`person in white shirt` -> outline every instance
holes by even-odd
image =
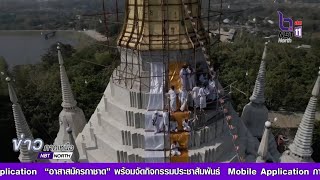
[[[181,83],[182,89],[186,90],[190,90],[189,79],[189,74],[187,70],[187,65],[183,65],[182,69],[181,69],[179,74]]]
[[[178,132],[178,126],[177,121],[170,121],[170,132]]]
[[[208,99],[215,100],[217,96],[216,86],[215,85],[215,81],[211,79],[210,81],[209,79],[209,83],[208,87],[210,94],[208,98]]]
[[[202,109],[206,108],[207,103],[206,102],[206,96],[210,95],[209,94],[208,90],[203,86],[202,86],[199,91],[200,103],[200,111],[205,111]]]
[[[188,97],[188,92],[186,90],[182,89],[179,94],[179,98],[181,105],[180,109],[182,112],[187,109],[188,103],[187,105]]]
[[[171,154],[174,156],[180,156],[181,154],[181,152],[179,150],[180,146],[178,142],[176,141],[174,141],[171,145]]]
[[[191,131],[191,128],[190,128],[188,119],[185,119],[185,121],[183,121],[182,126],[183,126],[183,130],[189,132]]]
[[[189,119],[188,122],[189,120],[188,124],[189,122],[189,126],[196,126],[197,122],[198,124],[198,120],[199,120],[197,115],[193,116],[195,117]]]
[[[196,87],[195,78],[195,71],[189,64],[187,69],[189,76],[188,80],[189,78],[190,91],[195,85]]]
[[[198,94],[199,94],[199,92],[200,88],[198,84],[192,89],[192,96],[194,104],[195,109],[196,108],[200,107],[200,98]]]
[[[171,112],[175,112],[177,110],[177,106],[176,101],[177,94],[175,90],[174,86],[171,86],[171,89],[168,91],[170,103],[170,110]]]
[[[163,119],[163,123],[162,121],[159,128],[162,132],[163,131],[167,132],[168,131],[169,119],[169,113],[167,112],[163,112],[163,117],[162,115]]]

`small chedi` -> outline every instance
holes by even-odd
[[[232,106],[230,99],[231,93],[222,87],[209,61],[205,46],[208,38],[200,17],[200,0],[172,0],[165,2],[146,0],[128,0],[125,8],[126,18],[122,31],[119,36],[117,44],[120,55],[120,64],[114,71],[99,104],[87,123],[81,109],[77,107],[64,66],[59,46],[58,51],[61,79],[62,95],[62,110],[59,118],[60,128],[55,141],[57,145],[68,143],[74,145],[74,155],[69,162],[221,162],[311,162],[312,151],[311,147],[313,126],[315,119],[316,106],[320,87],[320,73],[313,90],[309,103],[294,140],[288,151],[281,155],[277,150],[277,146],[271,131],[271,124],[268,120],[268,110],[265,105],[264,91],[265,87],[268,43],[266,43],[252,96],[249,103],[245,106],[241,118]],[[29,138],[33,138],[9,79],[8,79],[10,98],[13,104],[13,112],[18,138],[22,132]],[[22,147],[20,153],[20,162],[33,162],[37,160],[35,155]]]

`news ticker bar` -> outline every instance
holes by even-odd
[[[51,159],[62,160],[66,160],[71,159],[73,152],[39,152],[38,155],[38,159]]]
[[[320,164],[313,163],[307,164],[282,164],[278,163],[272,164],[258,163],[260,164],[230,163],[179,163],[177,164],[167,163],[94,163],[26,163],[22,164],[0,164],[0,179],[14,179],[23,176],[23,180],[42,178],[47,180],[50,179],[57,179],[61,180],[66,179],[70,180],[73,177],[78,179],[76,180],[87,179],[92,176],[96,180],[108,178],[113,179],[117,179],[122,177],[126,180],[129,176],[131,180],[138,179],[140,180],[153,178],[152,180],[167,178],[171,179],[195,180],[193,179],[200,176],[201,180],[233,178],[249,180],[258,180],[256,179],[262,180],[266,179],[270,180],[270,178],[282,180],[288,178],[291,180],[301,180],[301,178],[308,178],[308,180],[319,179],[320,173]]]

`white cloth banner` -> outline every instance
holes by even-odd
[[[163,78],[164,68],[163,63],[159,62],[151,62],[150,65],[150,90],[149,95],[148,110],[162,110],[163,108],[164,99],[163,98]]]
[[[167,133],[165,137],[163,133],[154,134],[153,132],[146,132],[145,135],[145,150],[153,150],[163,151],[164,148],[168,149],[169,148],[169,144],[170,140],[168,135]],[[164,140],[165,138],[165,142]]]
[[[150,83],[149,100],[147,110],[148,110],[145,115],[145,158],[145,162],[164,162],[164,149],[169,147],[169,144],[164,144],[170,142],[168,134],[163,132],[169,124],[169,116],[163,113],[164,103],[163,87],[164,87],[164,67],[162,62],[150,62]]]
[[[146,151],[145,163],[163,163],[165,162],[165,158],[164,151]]]

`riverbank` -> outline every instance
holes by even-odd
[[[82,32],[75,31],[69,30],[57,30],[54,36],[45,40],[45,34],[53,31],[28,30],[0,30],[0,56],[4,57],[8,63],[11,68],[16,65],[27,64],[33,64],[38,62],[41,60],[41,56],[45,54],[50,47],[58,42],[71,45],[77,49],[81,49],[87,46],[96,42],[97,41],[86,34]]]
[[[43,36],[44,39],[44,35],[51,32],[56,32],[56,33],[59,37],[73,40],[77,40],[78,42],[79,43],[77,48],[85,46],[87,46],[89,41],[91,43],[98,40],[90,36],[82,31],[66,30],[0,30],[0,36],[6,36],[6,35],[10,36],[14,35],[15,36],[21,36],[23,37],[32,35],[37,36]]]

